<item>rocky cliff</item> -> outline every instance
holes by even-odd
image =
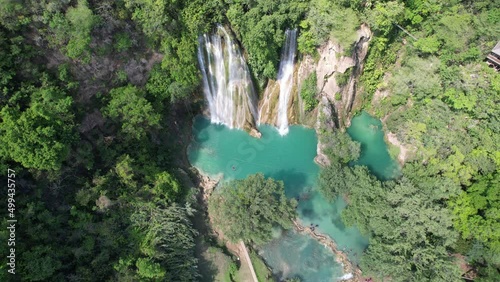
[[[349,125],[352,111],[356,103],[359,77],[362,71],[364,62],[368,49],[368,44],[371,37],[371,32],[367,25],[362,25],[358,31],[358,36],[350,55],[339,44],[331,40],[318,48],[319,60],[315,59],[309,55],[304,56],[295,64],[294,75],[294,83],[290,100],[288,102],[288,116],[290,124],[303,124],[307,126],[316,127],[318,118],[319,108],[331,105],[331,116],[325,118],[334,120],[335,127],[342,128]],[[276,125],[278,109],[279,84],[270,79],[259,102],[259,119],[260,123]],[[301,87],[305,79],[315,71],[317,76],[317,98],[319,102],[315,109],[304,113],[304,106],[300,94]]]
[[[350,120],[352,116],[352,110],[359,95],[357,95],[359,77],[362,72],[364,61],[368,51],[368,44],[371,37],[371,32],[368,26],[362,25],[358,31],[358,36],[351,56],[347,57],[340,55],[345,53],[338,44],[330,41],[319,50],[321,56],[316,68],[317,75],[318,79],[317,84],[320,97],[318,107],[317,121],[315,127],[319,137],[321,137],[320,132],[324,130],[328,130],[343,129],[350,125]],[[330,161],[323,151],[324,146],[319,138],[317,146],[317,154],[315,161],[322,166],[330,165]],[[343,77],[344,81],[337,81],[337,78]],[[341,82],[345,83],[343,86]]]

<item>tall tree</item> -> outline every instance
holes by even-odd
[[[93,28],[98,22],[98,18],[88,6],[87,0],[79,0],[77,6],[68,8],[66,15],[66,19],[69,21],[71,29],[70,30],[70,38],[67,44],[66,49],[67,56],[74,59],[79,57],[84,53],[88,52],[89,45],[91,41],[91,32]]]
[[[320,176],[320,189],[327,198],[334,199],[338,194],[347,196],[349,204],[342,214],[344,220],[348,225],[356,224],[370,239],[370,244],[361,260],[361,265],[364,271],[370,275],[381,278],[390,277],[395,281],[458,281],[460,276],[458,269],[450,253],[453,249],[458,235],[453,226],[452,216],[445,203],[457,195],[459,188],[452,180],[442,177],[430,177],[425,175],[425,171],[413,165],[408,165],[404,170],[404,177],[396,181],[381,182],[371,175],[366,167],[353,166],[353,168],[332,164],[332,166],[323,170]]]
[[[500,230],[500,190],[497,188],[500,187],[500,178],[496,172],[494,175],[482,177],[479,181],[470,186],[467,190],[461,193],[452,203],[453,212],[456,216],[455,221],[455,225],[458,231],[461,232],[462,236],[467,239],[473,238],[481,242],[490,248],[492,252],[500,253],[500,233],[496,231]]]
[[[49,85],[38,88],[31,86],[25,87],[15,95],[1,111],[0,136],[1,143],[4,144],[0,150],[3,154],[20,163],[26,168],[49,169],[58,169],[68,153],[71,144],[75,139],[73,116],[71,110],[72,98],[68,96],[59,88]],[[29,100],[29,107],[23,109],[20,105],[22,100]]]
[[[194,253],[194,237],[197,233],[191,224],[189,217],[194,211],[188,207],[182,207],[175,204],[168,206],[156,205],[145,203],[139,203],[131,219],[133,226],[137,229],[142,239],[140,252],[144,258],[139,258],[136,264],[139,276],[143,278],[160,278],[166,281],[178,281],[183,282],[196,281],[199,277],[197,266],[197,260]]]
[[[110,91],[111,100],[110,100],[108,105],[104,108],[104,114],[118,121],[122,124],[122,131],[125,135],[135,139],[139,139],[145,136],[147,129],[161,126],[159,123],[161,118],[159,114],[155,112],[153,106],[145,97],[145,92],[142,90],[134,86],[126,86],[124,87],[116,88]]]
[[[287,229],[292,226],[292,220],[295,216],[295,209],[296,201],[287,199],[284,193],[284,185],[282,181],[276,181],[270,178],[266,178],[261,174],[253,174],[242,180],[234,180],[224,184],[219,190],[214,192],[209,200],[209,211],[213,217],[214,224],[223,231],[224,235],[233,241],[241,240],[262,243],[272,239],[272,227],[279,227]]]

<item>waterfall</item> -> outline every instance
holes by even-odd
[[[219,25],[216,33],[210,36],[205,34],[199,38],[198,55],[198,59],[202,74],[204,95],[209,107],[211,122],[216,123],[223,124],[231,128],[243,128],[247,124],[254,125],[257,115],[255,93],[249,71],[244,59],[239,50],[238,45],[233,42],[229,34],[224,27]]]
[[[286,39],[285,44],[282,51],[280,65],[278,75],[278,81],[280,89],[279,98],[278,112],[277,119],[277,125],[280,135],[286,135],[288,132],[288,104],[293,84],[293,78],[294,62],[296,50],[296,43],[297,30],[296,29],[292,30],[286,30]]]

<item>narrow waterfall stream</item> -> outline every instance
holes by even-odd
[[[296,29],[292,30],[286,30],[286,39],[285,44],[282,51],[280,65],[278,75],[278,81],[280,89],[279,98],[279,103],[277,119],[277,125],[280,135],[286,135],[288,132],[288,104],[293,84],[294,61],[296,52],[297,38],[297,30]]]
[[[243,128],[247,125],[254,125],[257,118],[256,99],[255,92],[247,65],[237,45],[223,26],[218,25],[216,33],[210,36],[205,34],[199,38],[198,59],[200,66],[203,79],[203,89],[210,113],[210,118],[212,123],[223,124],[231,128]]]

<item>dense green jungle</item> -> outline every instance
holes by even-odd
[[[304,113],[318,117],[318,123],[304,122],[305,126],[314,126],[327,161],[320,165],[317,188],[330,203],[341,196],[347,204],[341,215],[343,225],[356,227],[370,241],[356,264],[366,281],[500,281],[500,73],[484,61],[500,39],[500,0],[328,0],[0,0],[0,215],[3,223],[0,232],[0,281],[240,281],[241,260],[219,238],[214,228],[222,230],[230,242],[245,241],[259,281],[277,281],[253,246],[271,240],[274,228],[292,229],[298,201],[286,198],[282,182],[257,174],[224,183],[216,195],[207,200],[201,187],[206,178],[190,164],[187,151],[193,136],[193,121],[206,110],[199,56],[200,35],[214,33],[218,27],[229,31],[247,64],[258,100],[278,74],[286,30],[297,29],[297,65],[307,58],[318,63],[327,44],[334,42],[342,51],[337,55],[356,58],[359,27],[371,29],[364,65],[334,75],[339,85],[355,82],[355,98],[348,110],[335,110],[342,104],[340,94],[326,99],[316,85],[322,78],[314,72],[305,79],[299,90]],[[358,160],[364,147],[348,134],[351,117],[368,114],[381,121],[380,128],[401,144],[388,143],[388,154],[400,165],[397,175],[382,177]],[[323,116],[319,104],[325,102],[341,119]],[[15,232],[8,228],[15,217]],[[301,281],[300,276],[287,281]]]

